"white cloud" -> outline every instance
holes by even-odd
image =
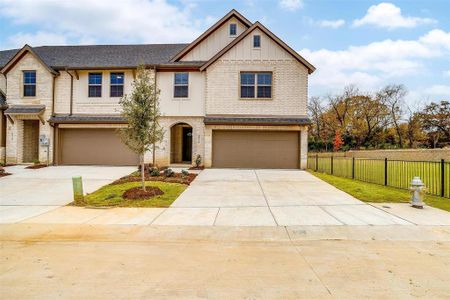
[[[51,33],[49,32],[39,31],[36,33],[26,33],[20,32],[8,37],[6,44],[7,48],[19,48],[26,44],[33,46],[52,45],[67,45],[67,38],[63,35]]]
[[[416,40],[385,40],[360,46],[351,46],[346,49],[334,51],[326,49],[322,49],[314,51],[309,49],[303,49],[298,52],[316,66],[317,70],[312,76],[310,81],[312,86],[320,89],[330,89],[334,90],[339,89],[348,84],[356,84],[364,88],[373,88],[386,83],[394,81],[400,83],[403,76],[412,76],[428,70],[426,60],[445,57],[450,55],[450,32],[446,32],[436,29],[429,32]]]
[[[400,8],[391,3],[384,2],[377,5],[374,5],[369,8],[366,14],[363,18],[354,20],[353,25],[356,27],[364,25],[373,25],[377,27],[392,29],[399,28],[412,28],[422,24],[429,24],[436,23],[436,20],[428,18],[423,18],[407,16],[403,16]]]
[[[425,93],[433,95],[443,96],[448,97],[450,97],[450,85],[432,85],[432,86],[426,89],[425,88]]]
[[[345,20],[341,19],[337,19],[339,20],[321,20],[317,22],[318,26],[323,27],[331,28],[336,29],[345,25]]]
[[[303,0],[280,0],[279,4],[281,8],[288,10],[293,11],[297,10],[303,7]]]
[[[112,43],[154,43],[177,42],[189,42],[201,33],[201,27],[211,20],[194,19],[191,14],[192,6],[187,4],[182,9],[163,0],[123,0],[119,1],[101,0],[54,1],[48,0],[33,1],[29,0],[0,0],[0,15],[11,20],[13,24],[24,25],[38,25],[42,32],[35,35],[43,37],[45,33],[58,43],[65,42],[64,38],[57,39],[56,36],[69,37],[74,41],[97,41],[106,40]]]

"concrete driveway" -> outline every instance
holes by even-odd
[[[173,203],[171,207],[163,212],[152,224],[157,225],[203,225],[246,226],[278,226],[313,225],[403,225],[412,223],[380,209],[362,202],[304,171],[294,170],[251,170],[229,169],[208,169],[203,171],[185,192]]]
[[[12,175],[0,178],[0,223],[14,223],[35,216],[39,215],[72,202],[72,176],[82,176],[84,188],[84,192],[92,192],[102,186],[130,173],[136,169],[135,167],[117,167],[95,166],[53,166],[35,170],[25,169],[25,166],[6,167],[6,171]]]

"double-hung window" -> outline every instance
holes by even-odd
[[[256,48],[261,48],[261,36],[259,35],[254,35],[253,38],[253,47]]]
[[[232,36],[236,36],[237,34],[237,24],[235,23],[231,23],[229,26],[229,35]]]
[[[174,78],[174,97],[177,98],[187,98],[188,96],[189,75],[189,73],[185,72],[183,73],[175,73]]]
[[[88,95],[90,97],[102,97],[102,73],[89,73]]]
[[[110,97],[121,97],[123,96],[124,86],[124,73],[110,73]]]
[[[35,97],[36,95],[36,71],[24,71],[23,74],[23,93],[24,97]]]
[[[272,73],[268,72],[241,72],[240,75],[240,90],[241,98],[260,98],[264,99],[272,98]]]

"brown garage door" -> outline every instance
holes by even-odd
[[[59,163],[73,165],[135,165],[139,164],[139,157],[134,153],[122,142],[115,129],[67,129],[59,129]]]
[[[212,163],[213,167],[258,168],[275,168],[294,169],[299,167],[299,132],[267,131],[213,131]]]

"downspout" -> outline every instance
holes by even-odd
[[[156,160],[156,144],[154,141],[152,149],[152,158],[153,166],[155,166]],[[157,91],[157,87],[156,70],[156,65],[153,66],[154,72],[154,84],[155,90],[154,88],[155,98],[156,98]],[[154,103],[154,112],[156,108],[156,100]],[[154,128],[153,131],[155,131],[156,128]],[[154,136],[154,132],[153,133]]]
[[[69,72],[67,68],[65,70],[67,74],[71,77],[70,96],[70,110],[69,115],[71,116],[73,113],[73,75]]]
[[[56,75],[53,75],[52,94],[52,108],[51,115],[52,117],[55,116],[55,91]],[[51,124],[53,123],[49,123],[52,128],[53,126],[52,137],[53,148],[52,155],[52,165],[55,165],[55,151],[55,130],[56,130],[54,125]],[[48,160],[47,162],[47,166],[49,164]],[[49,151],[49,148],[46,150]]]

